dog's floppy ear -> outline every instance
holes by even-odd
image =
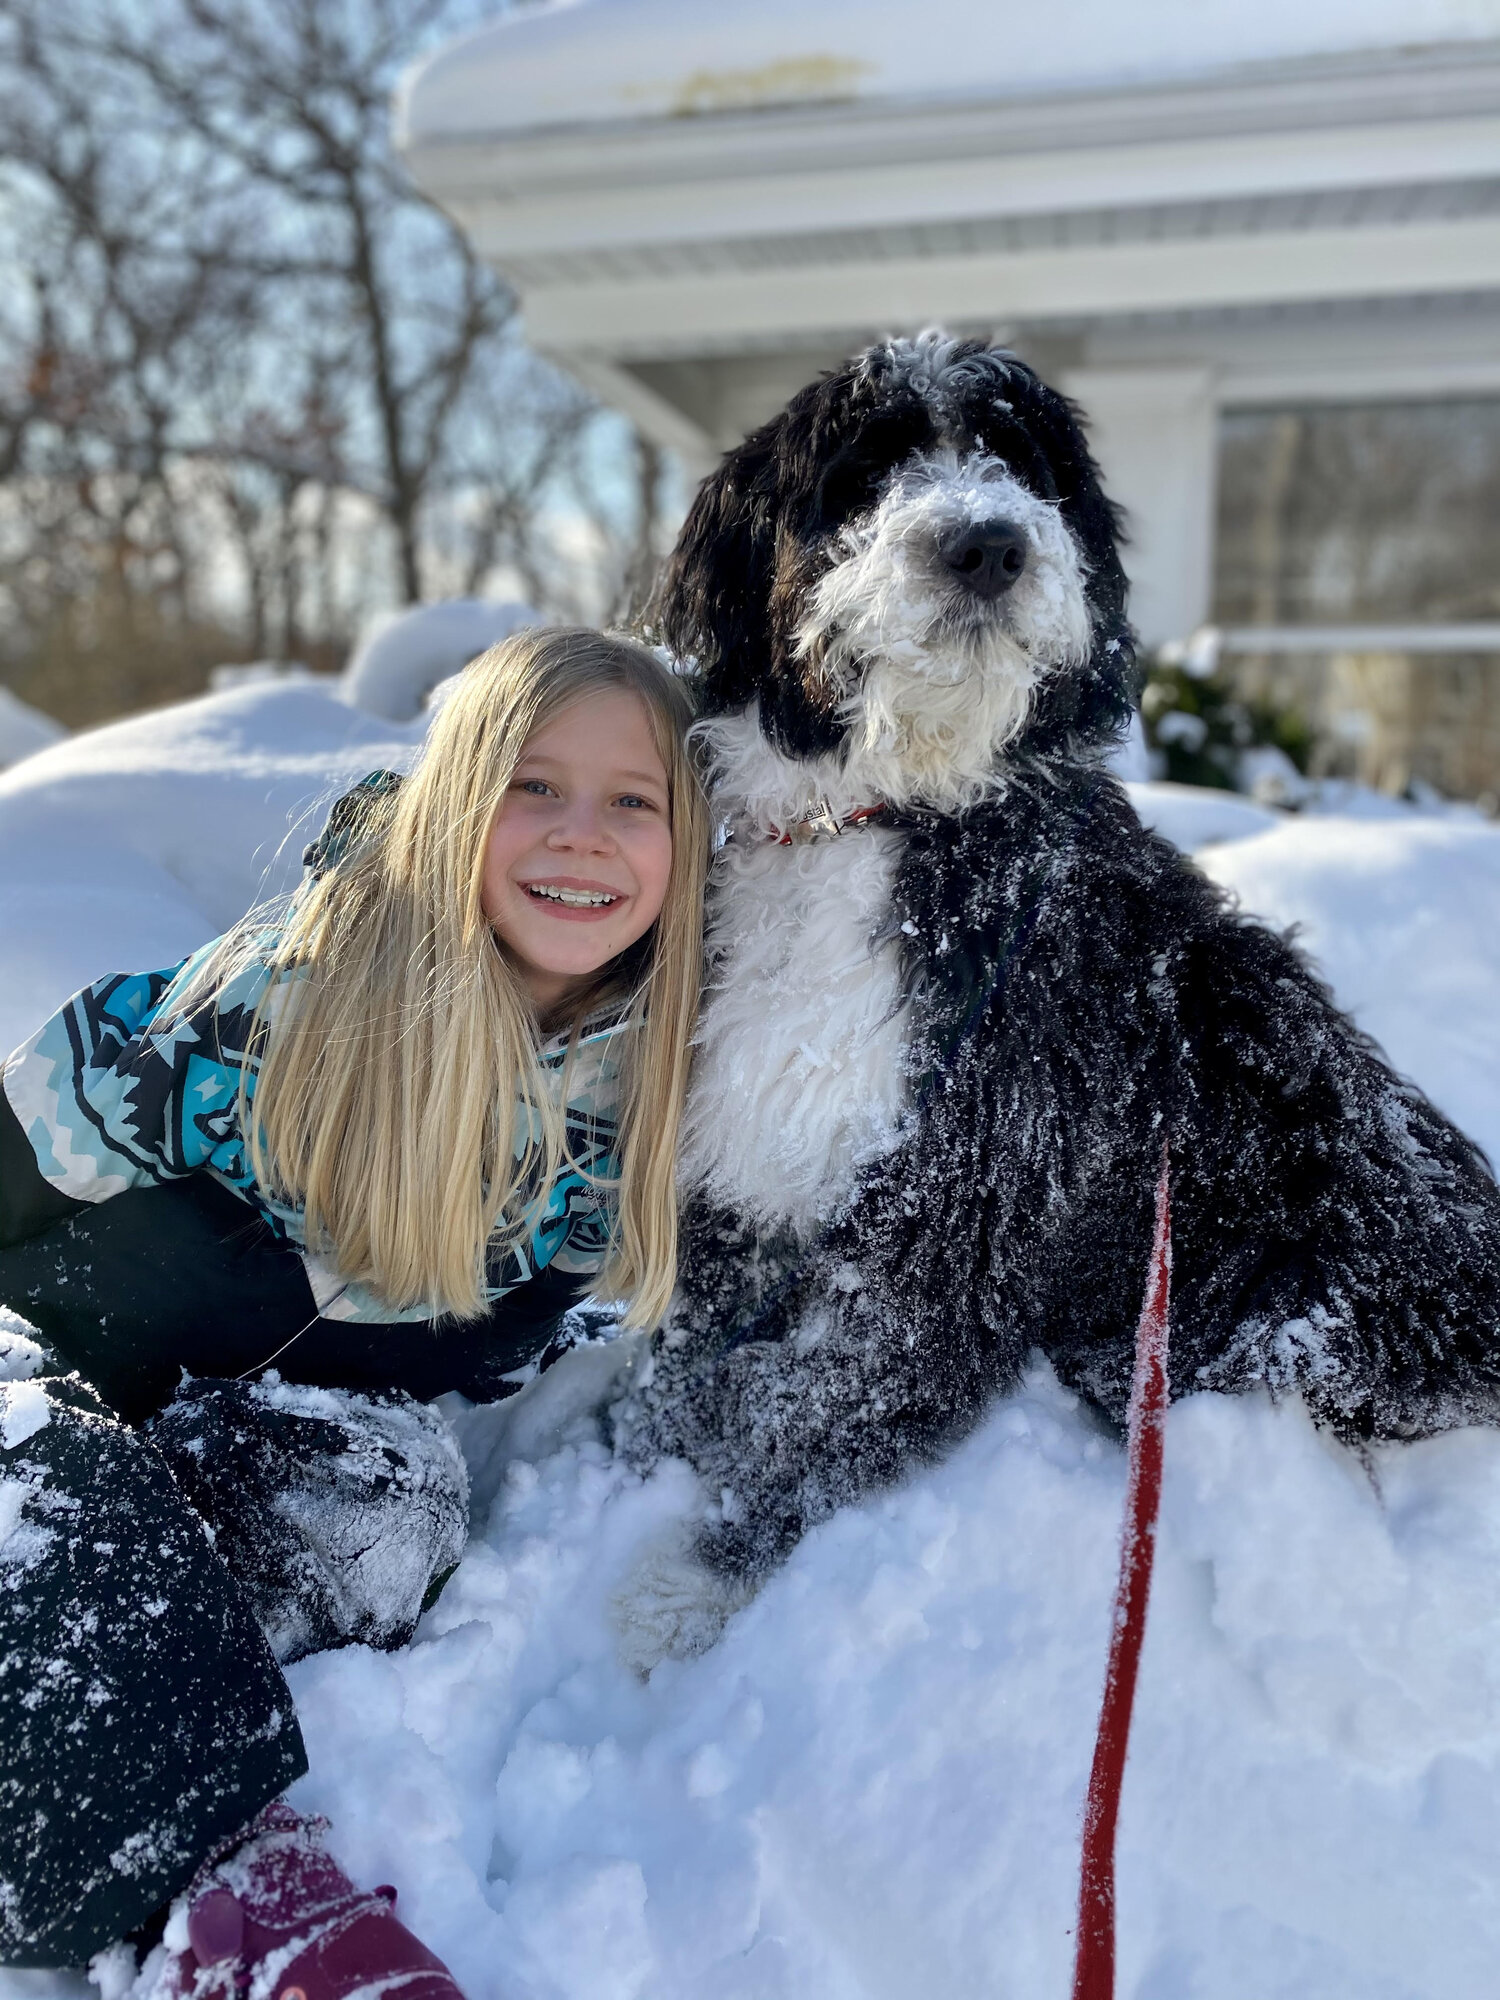
[[[1127,614],[1128,583],[1119,551],[1126,538],[1120,508],[1107,496],[1086,436],[1086,414],[1065,395],[1033,376],[1034,391],[1026,422],[1050,464],[1063,515],[1077,537],[1088,565],[1088,594],[1093,614],[1094,642],[1090,660],[1081,672],[1049,678],[1040,693],[1028,740],[1041,749],[1050,738],[1068,736],[1104,739],[1124,733],[1140,695],[1135,635]]]
[[[1112,624],[1123,618],[1128,587],[1118,552],[1124,536],[1121,510],[1104,492],[1099,466],[1088,445],[1085,411],[1063,393],[1037,379],[1034,410],[1028,418],[1051,465],[1063,513],[1080,541],[1090,571],[1090,592],[1099,622]]]
[[[719,713],[745,705],[768,679],[770,635],[768,609],[775,561],[776,533],[772,471],[783,417],[776,418],[730,452],[700,486],[644,616],[648,631],[660,636],[678,658],[694,667],[706,713]]]
[[[833,693],[805,674],[796,653],[796,628],[811,579],[826,558],[824,544],[831,526],[826,476],[876,402],[876,388],[860,360],[810,382],[774,417],[728,454],[700,487],[645,615],[646,629],[694,667],[703,712],[720,714],[758,699],[762,726],[779,748],[805,757],[835,749],[843,738]]]

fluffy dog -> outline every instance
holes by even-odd
[[[1016,1379],[1032,1349],[1117,1425],[1125,1413],[1163,1143],[1170,1145],[1175,1249],[1171,1368],[1176,1389],[1301,1391],[1318,1418],[1349,1439],[1417,1434],[1494,1416],[1500,1327],[1500,1194],[1483,1155],[1382,1058],[1288,941],[1242,915],[1168,843],[1144,830],[1103,759],[1129,718],[1137,687],[1117,524],[1072,406],[1008,352],[932,334],[880,344],[803,391],[702,486],[663,578],[654,629],[697,674],[718,802],[730,830],[713,879],[710,979],[686,1129],[684,1266],[680,1298],[635,1391],[626,1434],[636,1460],[682,1454],[721,1499],[709,1551],[725,1568],[754,1571],[815,1520],[952,1440]]]

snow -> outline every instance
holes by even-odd
[[[1142,821],[1185,850],[1194,853],[1216,842],[1235,841],[1268,831],[1280,823],[1278,814],[1234,792],[1161,782],[1130,782],[1127,787]]]
[[[168,966],[229,925],[256,899],[289,887],[299,872],[301,852],[337,793],[373,767],[406,764],[420,739],[420,725],[400,726],[372,717],[309,681],[251,684],[77,735],[0,773],[0,1044],[9,1050],[78,986],[109,971]]]
[[[1497,32],[1494,0],[1273,0],[1254,8],[1195,0],[1153,0],[1151,7],[1123,7],[1100,0],[1063,0],[1035,16],[1009,5],[977,10],[963,0],[929,0],[916,33],[910,7],[892,0],[758,0],[755,6],[705,8],[699,0],[576,0],[511,13],[441,47],[410,71],[399,95],[397,125],[402,144],[717,111],[740,113],[827,100],[1009,98],[1054,91],[1164,82],[1240,66],[1481,41]]]
[[[23,1383],[42,1371],[45,1361],[45,1352],[36,1339],[36,1329],[10,1308],[0,1305],[0,1384]]]
[[[630,1349],[620,1341],[574,1351],[511,1403],[482,1411],[447,1401],[469,1464],[475,1505],[466,1558],[407,1650],[316,1654],[289,1669],[313,1765],[294,1800],[330,1815],[334,1850],[364,1883],[395,1882],[406,1921],[451,1963],[472,2000],[928,2000],[1067,1992],[1082,1801],[1103,1670],[1124,1480],[1120,1449],[1041,1371],[942,1464],[817,1528],[702,1656],[637,1672],[642,1573],[677,1562],[699,1498],[679,1465],[639,1480],[612,1461],[593,1414]],[[1120,1994],[1147,2000],[1488,2000],[1500,1951],[1500,1436],[1468,1431],[1358,1459],[1315,1431],[1298,1405],[1197,1395],[1172,1411],[1157,1568],[1120,1829]],[[260,891],[286,883],[326,800],[363,769],[408,760],[421,727],[383,722],[306,683],[253,685],[71,739],[0,775],[0,1027],[15,1042],[86,976],[165,962],[203,941]],[[1279,924],[1296,921],[1342,999],[1451,1113],[1500,1154],[1500,829],[1453,812],[1281,816],[1242,800],[1146,784],[1136,803],[1252,909]],[[54,2000],[84,1991],[72,1975],[0,1974],[0,2000]]]
[[[68,731],[51,717],[22,701],[7,688],[0,686],[0,767],[8,766],[33,753],[65,738]]]
[[[44,1390],[38,1381],[22,1380],[0,1384],[0,1446],[7,1450],[15,1449],[45,1427],[49,1420],[49,1408]]]
[[[1199,855],[1206,872],[1239,895],[1243,905],[1280,927],[1294,923],[1341,1000],[1382,1044],[1398,1068],[1415,1077],[1433,1098],[1500,1162],[1500,830],[1478,819],[1410,814],[1400,819],[1289,818],[1255,838],[1214,845]]]
[[[371,714],[407,723],[418,715],[432,690],[485,650],[522,628],[544,622],[526,603],[453,598],[440,603],[415,606],[378,622],[362,641],[341,678],[344,697]]]
[[[315,1765],[298,1794],[334,1815],[341,1853],[364,1876],[399,1880],[407,1918],[440,1945],[473,1995],[609,1996],[1026,1996],[1067,1991],[1078,1828],[1103,1662],[1123,1480],[1121,1459],[1050,1380],[1038,1376],[941,1469],[814,1532],[705,1657],[639,1678],[622,1665],[612,1620],[635,1563],[691,1509],[686,1480],[670,1467],[643,1486],[619,1473],[576,1410],[548,1436],[534,1421],[458,1576],[406,1655],[321,1655],[291,1670]],[[1121,1995],[1215,1997],[1488,1994],[1500,1919],[1490,1885],[1500,1711],[1500,1451],[1472,1433],[1378,1456],[1380,1488],[1293,1409],[1199,1397],[1173,1415],[1156,1584],[1121,1831]],[[485,1443],[498,1447],[512,1409],[486,1413]],[[563,1364],[532,1394],[564,1401]]]

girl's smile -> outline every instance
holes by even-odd
[[[484,913],[543,1014],[561,1005],[600,968],[644,935],[662,910],[672,859],[669,782],[645,706],[634,693],[602,692],[573,704],[529,738],[491,830],[480,893]]]
[[[620,901],[620,893],[602,885],[561,878],[554,878],[545,882],[531,882],[524,885],[532,897],[554,904],[554,915],[587,921],[603,916]]]

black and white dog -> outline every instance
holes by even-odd
[[[1009,353],[933,334],[881,344],[805,390],[726,459],[697,495],[655,605],[656,632],[698,675],[718,804],[731,829],[712,883],[711,974],[686,1130],[687,1205],[681,1297],[635,1392],[626,1436],[638,1462],[680,1453],[723,1501],[710,1549],[727,1568],[763,1566],[814,1520],[953,1439],[1016,1378],[1033,1349],[1117,1424],[1125,1414],[1164,1138],[1170,1145],[1174,1234],[1172,1369],[1175,1388],[1297,1390],[1344,1437],[1406,1436],[1494,1416],[1500,1384],[1500,1193],[1481,1153],[1386,1063],[1287,941],[1241,915],[1172,846],[1143,829],[1103,758],[1127,722],[1137,687],[1117,524],[1071,405]]]

